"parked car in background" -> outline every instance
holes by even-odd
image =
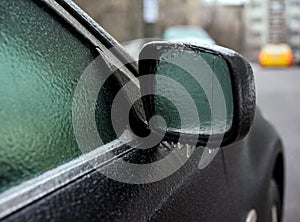
[[[287,44],[283,43],[280,43],[276,44],[268,44],[261,49],[258,59],[259,59],[259,64],[264,67],[284,67],[291,66],[293,63],[293,53],[291,47]]]
[[[163,34],[162,38],[165,40],[170,41],[182,41],[199,43],[206,44],[216,44],[216,43],[209,35],[205,30],[199,27],[195,26],[174,26],[166,29]]]

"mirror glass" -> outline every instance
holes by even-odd
[[[222,134],[228,132],[232,125],[234,105],[233,102],[232,87],[230,73],[227,63],[221,56],[217,55],[203,49],[195,48],[181,47],[170,49],[171,48],[160,49],[160,55],[155,64],[154,73],[154,83],[153,102],[154,114],[164,118],[155,118],[156,123],[156,127],[170,130],[175,132],[207,135]]]

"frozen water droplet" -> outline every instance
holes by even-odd
[[[193,152],[195,147],[194,146],[190,146],[189,144],[186,145],[187,153],[187,158],[190,158]]]
[[[178,150],[179,149],[181,149],[182,148],[180,143],[177,143]]]
[[[217,154],[219,150],[219,148],[215,149],[213,149],[205,148],[205,149],[199,162],[198,168],[202,170],[203,169],[207,167],[213,160],[214,158]]]

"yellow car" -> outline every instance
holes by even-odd
[[[288,44],[282,43],[278,43],[280,44],[268,44],[262,48],[259,54],[259,64],[264,67],[282,67],[291,66],[293,63],[293,54],[292,50]]]

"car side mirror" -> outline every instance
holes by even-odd
[[[239,54],[231,50],[218,46],[196,45],[185,43],[178,43],[159,41],[146,44],[142,49],[139,56],[139,77],[143,104],[146,114],[147,121],[152,130],[159,134],[164,134],[164,139],[174,142],[193,143],[199,146],[218,147],[227,145],[239,140],[247,135],[254,119],[256,102],[254,79],[252,68],[246,60]]]

